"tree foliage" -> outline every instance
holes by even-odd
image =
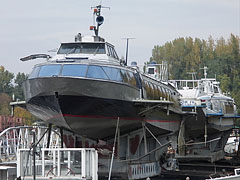
[[[27,79],[28,75],[23,73],[19,73],[17,74],[15,80],[14,78],[14,74],[6,70],[5,69],[3,66],[0,66],[0,115],[11,115],[11,111],[10,102],[13,100],[12,97],[14,94],[15,100],[24,100],[23,88],[22,86],[23,82]],[[36,120],[36,118],[32,116],[29,112],[21,108],[15,108],[14,113],[16,117],[20,117],[24,119],[27,124],[31,124],[32,120]]]
[[[220,81],[222,90],[230,93],[235,100],[236,104],[238,105],[238,109],[240,109],[240,51],[239,47],[240,41],[239,37],[231,34],[229,39],[226,40],[222,37],[216,40],[214,40],[211,36],[206,40],[202,40],[198,38],[194,39],[190,37],[183,38],[181,37],[176,39],[161,46],[157,45],[153,47],[151,60],[149,61],[154,60],[160,63],[163,61],[167,61],[169,66],[169,79],[189,79],[187,72],[197,72],[198,78],[203,78],[203,71],[200,69],[207,65],[208,69],[208,77],[216,77]]]
[[[22,85],[24,81],[28,78],[28,75],[19,72],[16,77],[14,82],[15,82],[14,92],[15,96],[16,99],[23,100],[24,98],[23,88]]]
[[[31,123],[35,120],[37,119],[32,115],[31,116],[30,112],[22,108],[18,107],[17,106],[14,110],[14,114],[16,117],[20,117],[24,119],[25,120],[25,124],[27,125],[31,125]]]
[[[10,71],[4,70],[6,69],[2,66],[0,66],[0,93],[5,93],[10,94],[12,92],[13,88],[12,81],[14,77],[14,74],[9,72]]]
[[[0,115],[10,115],[10,108],[9,104],[11,101],[10,95],[9,97],[8,95],[4,93],[0,93]]]

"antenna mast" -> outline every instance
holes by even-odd
[[[126,39],[127,43],[126,48],[126,60],[125,65],[127,65],[128,55],[128,46],[129,40],[133,39],[137,39],[135,38],[124,38],[122,39]]]
[[[103,24],[104,20],[104,18],[105,17],[101,16],[101,9],[104,8],[110,9],[110,7],[105,7],[101,5],[97,5],[99,6],[92,7],[90,8],[95,10],[93,12],[94,20],[96,16],[97,27],[96,25],[95,27],[95,22],[93,22],[94,24],[94,26],[90,26],[90,30],[94,30],[96,36],[98,36],[99,32],[99,26]]]
[[[207,72],[208,68],[209,67],[205,66],[203,68],[199,68],[204,70],[204,76],[206,80],[207,77]]]

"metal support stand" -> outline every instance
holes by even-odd
[[[208,137],[207,132],[207,121],[208,119],[206,117],[205,126],[205,132],[204,136],[205,140],[205,148],[207,145],[207,135]]]
[[[130,138],[128,133],[127,138],[127,159],[130,159]]]
[[[147,146],[147,142],[146,133],[145,126],[145,122],[142,122],[143,132],[144,141],[145,153],[146,155],[148,153]]]
[[[63,128],[60,127],[60,131],[61,141],[61,148],[64,148],[64,144],[63,135]]]
[[[85,148],[86,144],[86,137],[84,136],[82,136],[82,147]]]
[[[112,179],[111,178],[111,173],[112,169],[113,161],[115,150],[115,146],[117,138],[118,129],[119,123],[119,117],[118,117],[116,129],[115,135],[113,148],[112,153],[111,161],[110,166],[108,180]]]
[[[33,137],[33,143],[32,147],[33,151],[33,180],[36,180],[36,146],[35,141],[36,135],[34,130],[32,131]]]
[[[167,116],[169,116],[169,105],[167,105]]]
[[[183,117],[183,120],[181,122],[179,131],[178,140],[178,152],[180,156],[185,156],[185,117]]]
[[[237,158],[240,158],[240,142],[238,145],[237,156]],[[239,133],[238,133],[236,138],[238,141],[239,143],[240,140]],[[237,118],[234,118],[235,125],[236,127],[236,124]],[[238,128],[238,132],[240,132],[240,128]]]
[[[162,145],[160,142],[149,129],[145,126],[145,128],[152,136],[161,147]]]
[[[47,148],[49,148],[50,144],[51,133],[52,125],[50,122],[48,129],[48,135]]]
[[[117,152],[120,152],[120,128],[118,128],[118,134],[117,132],[118,136],[117,143],[118,141],[117,146]],[[117,155],[118,161],[120,158],[120,153],[118,153],[118,157]]]
[[[64,148],[64,144],[63,135],[63,129],[64,128],[60,127],[60,132],[61,144],[61,148]],[[65,153],[61,152],[61,161],[64,161],[64,154]]]

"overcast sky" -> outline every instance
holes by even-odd
[[[111,7],[111,10],[105,9],[102,11],[105,21],[100,30],[100,35],[116,46],[119,57],[125,56],[126,41],[121,38],[129,37],[136,38],[130,41],[129,48],[129,61],[136,61],[140,64],[149,60],[154,45],[162,45],[179,37],[197,37],[201,39],[207,39],[211,35],[215,40],[222,36],[227,39],[229,38],[231,33],[240,36],[240,0],[102,0],[102,5]],[[19,59],[25,56],[36,53],[49,53],[48,51],[59,47],[61,42],[66,42],[73,41],[74,36],[80,31],[83,35],[91,35],[92,33],[89,28],[93,21],[91,6],[98,5],[100,1],[94,0],[42,0],[38,1],[34,0],[1,0],[0,13],[0,65],[2,65],[11,72],[17,73],[19,72],[30,73],[33,65],[39,61],[37,60],[23,63]]]

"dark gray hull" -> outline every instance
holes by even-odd
[[[142,127],[142,122],[144,121],[158,128],[157,129],[156,134],[162,134],[171,131],[177,131],[178,129],[181,118],[179,115],[173,115],[167,116],[165,110],[155,112],[148,116],[142,117],[138,115],[144,108],[135,106],[133,100],[138,99],[140,95],[140,91],[138,88],[124,84],[101,80],[73,78],[52,77],[50,78],[40,78],[27,80],[24,84],[25,95],[28,109],[32,114],[45,121],[71,130],[75,133],[96,139],[97,138],[103,139],[110,138],[114,135],[118,117],[120,120],[120,129],[122,134],[131,132]]]

